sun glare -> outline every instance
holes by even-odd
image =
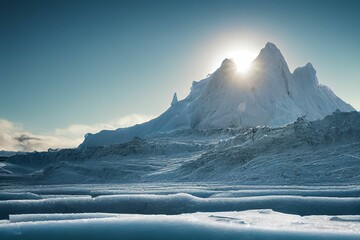
[[[252,61],[256,58],[257,54],[253,52],[249,51],[238,51],[231,57],[235,63],[236,63],[238,72],[242,73],[242,74],[246,73],[251,69]]]

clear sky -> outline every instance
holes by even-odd
[[[275,43],[285,56],[291,71],[310,62],[314,65],[321,83],[327,85],[341,98],[360,110],[360,1],[355,0],[329,1],[279,1],[247,1],[213,0],[117,1],[70,0],[54,1],[14,0],[6,1],[0,0],[0,118],[17,131],[37,135],[50,135],[74,125],[103,127],[122,126],[119,121],[130,123],[147,119],[161,113],[169,107],[173,93],[177,92],[180,100],[188,94],[192,81],[201,79],[215,70],[229,53],[237,49],[247,49],[258,52],[269,41]]]

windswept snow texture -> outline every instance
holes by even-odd
[[[359,184],[360,180],[360,113],[356,112],[343,113],[338,111],[323,119],[310,122],[302,118],[283,127],[275,128],[266,127],[201,130],[195,129],[179,130],[168,133],[163,133],[148,139],[135,138],[129,142],[116,145],[61,150],[54,152],[31,153],[9,157],[0,163],[0,176],[1,184],[50,184],[83,183],[185,182],[221,182],[247,184],[314,185],[336,185]],[[22,199],[22,195],[13,195],[14,199]],[[12,195],[0,195],[0,200]]]
[[[340,187],[322,186],[255,186],[212,184],[143,184],[71,185],[1,187],[1,193],[7,192],[7,196],[22,196],[22,200],[16,199],[0,200],[0,239],[149,239],[288,239],[360,239],[360,186],[344,186]]]
[[[169,109],[158,117],[146,123],[127,128],[123,128],[115,130],[104,130],[96,134],[88,134],[80,147],[112,145],[129,141],[135,137],[150,137],[163,132],[167,132],[179,129],[215,129],[233,127],[252,127],[261,125],[273,127],[282,126],[294,121],[299,117],[306,116],[306,120],[315,120],[323,118],[338,109],[345,112],[356,111],[353,107],[341,100],[326,86],[319,84],[314,67],[310,63],[296,69],[291,73],[283,56],[278,48],[273,43],[267,43],[258,56],[253,62],[251,71],[246,75],[238,73],[235,63],[231,60],[225,59],[220,67],[215,72],[205,79],[193,83],[190,94],[184,99],[179,102],[175,93]]]
[[[159,134],[149,139],[136,138],[129,142],[116,145],[61,150],[8,157],[1,162],[0,211],[0,239],[165,239],[313,239],[360,239],[360,112],[343,113],[338,111],[323,119],[310,122],[303,118],[283,127],[275,128],[264,127],[209,130],[188,129]]]

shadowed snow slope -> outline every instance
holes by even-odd
[[[26,155],[18,155],[6,158],[0,163],[0,179],[2,184],[32,183],[38,184],[91,183],[169,182],[234,182],[243,184],[332,185],[358,184],[360,180],[360,112],[343,112],[337,111],[321,120],[311,121],[301,118],[283,127],[274,128],[266,127],[215,129],[208,130],[188,129],[159,134],[143,139],[137,138],[125,143],[108,146],[98,146],[74,149],[65,149],[53,152],[30,153]],[[12,198],[23,199],[24,195],[11,195],[5,193],[0,195],[0,199]]]
[[[253,62],[251,70],[245,75],[238,72],[235,63],[231,60],[225,59],[220,67],[208,77],[198,82],[193,82],[190,94],[184,99],[179,102],[175,93],[169,109],[158,117],[148,122],[131,127],[114,130],[105,130],[95,134],[88,134],[80,147],[117,144],[131,140],[135,136],[143,137],[151,136],[160,132],[166,132],[178,129],[208,129],[234,127],[246,127],[262,125],[275,127],[284,125],[294,121],[299,117],[305,116],[309,120],[321,119],[338,109],[345,112],[356,110],[340,99],[327,87],[319,84],[316,76],[316,72],[311,63],[297,69],[291,74],[284,58],[278,48],[273,43],[267,43],[258,56]]]

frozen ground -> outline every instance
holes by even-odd
[[[259,186],[184,183],[178,184],[136,184],[24,186],[2,187],[0,193],[0,239],[80,239],[208,239],[360,239],[360,186],[337,187],[323,186]]]

